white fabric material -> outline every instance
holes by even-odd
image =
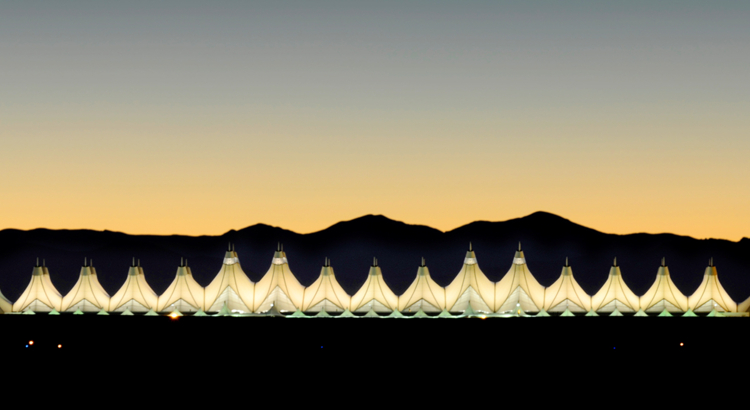
[[[600,290],[592,297],[592,309],[598,313],[606,313],[611,312],[616,309],[620,312],[635,312],[639,309],[640,303],[638,296],[635,295],[624,282],[619,266],[611,267],[609,276],[607,280]]]
[[[290,269],[284,252],[276,251],[273,258],[271,266],[267,272],[259,282],[255,284],[253,312],[262,313],[268,311],[272,306],[276,306],[280,312],[290,311],[292,312],[302,308],[302,304],[304,295],[304,288],[299,282]],[[278,264],[273,262],[277,260],[281,260],[285,262]]]
[[[323,266],[320,275],[316,281],[308,287],[304,289],[303,300],[301,310],[307,312],[318,312],[322,310],[329,312],[342,312],[350,307],[351,302],[351,298],[344,290],[337,281],[331,266]]]
[[[750,311],[750,297],[748,297],[748,299],[738,305],[738,312],[746,312]]]
[[[108,311],[113,312],[121,312],[127,309],[134,313],[141,312],[148,312],[149,310],[157,308],[158,297],[145,280],[145,276],[143,270],[140,266],[131,266],[125,283],[111,299],[109,305]]]
[[[552,285],[545,289],[544,310],[548,312],[563,312],[567,309],[571,312],[585,313],[591,310],[591,297],[587,294],[583,290],[573,277],[571,266],[563,266],[561,275]]]
[[[204,304],[206,312],[219,312],[226,302],[228,311],[233,311],[252,312],[252,308],[254,291],[254,285],[241,268],[241,264],[239,262],[231,264],[223,264],[219,272],[212,282],[205,289],[205,300]],[[228,251],[224,259],[238,258],[236,252],[232,251]],[[231,288],[231,292],[227,291]]]
[[[705,271],[703,281],[696,291],[688,299],[688,306],[695,312],[709,312],[714,309],[720,312],[737,312],[737,305],[728,295],[718,280],[717,271],[715,266],[708,266]]]
[[[538,283],[529,270],[525,262],[525,258],[522,251],[516,251],[513,263],[510,269],[502,279],[495,284],[495,291],[491,299],[484,297],[494,312],[499,312],[501,313],[515,311],[518,305],[524,312],[537,312],[544,306],[544,288]],[[524,261],[520,264],[516,261]]]
[[[648,313],[660,313],[665,310],[671,313],[686,312],[688,309],[688,298],[677,288],[672,280],[667,266],[660,266],[654,283],[644,295],[640,297],[640,309]]]
[[[494,293],[494,285],[483,273],[478,265],[476,256],[474,251],[468,251],[464,261],[473,261],[473,263],[465,263],[462,268],[454,279],[445,289],[446,309],[451,312],[463,312],[470,306],[474,311],[490,313],[492,310],[483,297],[488,297],[492,300]]]
[[[22,312],[26,310],[30,310],[36,312],[48,312],[54,309],[61,309],[62,301],[62,296],[53,285],[47,267],[35,266],[32,272],[32,277],[30,283],[20,297],[13,305],[12,310],[15,312]]]
[[[352,297],[350,311],[355,312],[365,312],[371,310],[378,312],[389,312],[398,308],[398,296],[388,287],[383,278],[381,270],[379,266],[372,266],[366,281],[358,291]]]
[[[156,310],[160,312],[170,312],[176,309],[181,312],[196,312],[204,307],[204,288],[197,283],[193,277],[189,266],[179,266],[174,280],[163,294],[159,296]]]
[[[99,282],[94,267],[84,266],[81,270],[78,280],[68,294],[63,298],[61,312],[74,312],[79,309],[82,312],[98,312],[103,309],[108,309],[110,298]]]
[[[8,313],[12,311],[13,309],[13,305],[0,291],[0,314]]]
[[[427,266],[419,266],[417,275],[414,281],[398,299],[398,310],[402,312],[415,312],[421,309],[425,312],[441,312],[445,307],[445,289],[438,285],[430,276]]]

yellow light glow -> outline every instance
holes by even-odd
[[[173,313],[169,314],[169,317],[175,320],[180,316],[175,312],[171,312]]]
[[[31,345],[35,344],[34,343],[33,339],[32,341],[31,339],[28,344]]]
[[[684,342],[683,344],[681,341],[680,346],[684,346]]]
[[[59,343],[57,347],[58,347],[58,349],[62,347],[61,343],[60,345]]]

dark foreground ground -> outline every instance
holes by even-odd
[[[101,365],[112,363],[113,359],[133,357],[156,360],[185,359],[203,361],[219,356],[240,362],[259,360],[315,360],[326,357],[353,360],[357,358],[385,358],[397,361],[418,358],[423,361],[447,355],[480,358],[495,357],[507,353],[532,357],[556,356],[568,352],[583,356],[589,355],[604,356],[631,352],[680,354],[747,355],[750,337],[750,318],[575,317],[458,319],[299,319],[264,317],[182,317],[174,320],[168,317],[74,316],[70,315],[54,316],[39,314],[35,316],[0,315],[2,357],[15,360],[25,357],[43,357],[56,358],[85,357],[101,361]]]

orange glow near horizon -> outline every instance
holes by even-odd
[[[189,4],[171,0],[134,6],[124,1],[93,6],[74,0],[62,3],[16,3],[0,6],[0,70],[7,79],[0,94],[0,229],[103,229],[135,234],[217,235],[261,223],[308,234],[370,213],[448,231],[477,220],[505,221],[543,210],[605,233],[666,233],[736,241],[750,235],[750,99],[750,32],[748,4],[602,2],[442,2],[426,5],[407,2],[226,2]]]

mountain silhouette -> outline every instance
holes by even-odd
[[[637,295],[643,294],[653,282],[662,257],[666,257],[675,284],[686,295],[692,294],[700,283],[709,258],[713,257],[719,273],[720,281],[734,300],[739,303],[750,296],[750,239],[744,238],[738,242],[716,239],[698,239],[670,234],[652,234],[640,233],[621,235],[603,233],[547,212],[536,212],[527,216],[500,222],[476,221],[447,232],[421,225],[411,225],[379,215],[366,215],[352,220],[339,222],[321,231],[305,234],[263,224],[258,224],[216,236],[182,236],[132,235],[110,231],[37,229],[26,231],[11,229],[0,231],[0,290],[11,302],[18,298],[30,281],[32,268],[37,257],[44,259],[54,284],[61,293],[66,294],[77,280],[84,258],[93,259],[100,281],[107,292],[112,296],[124,282],[133,257],[140,259],[148,281],[156,293],[161,294],[171,282],[181,258],[187,258],[197,281],[206,286],[220,269],[225,250],[231,242],[238,253],[243,268],[253,281],[258,281],[268,269],[276,246],[283,244],[291,269],[303,285],[310,285],[319,275],[324,258],[329,257],[337,278],[347,292],[353,294],[365,280],[373,257],[377,257],[386,281],[396,294],[401,294],[414,279],[420,260],[424,257],[434,279],[443,286],[448,285],[461,268],[470,241],[482,270],[493,281],[501,280],[510,267],[520,240],[531,272],[542,285],[548,286],[556,280],[567,256],[577,280],[586,292],[593,294],[604,284],[614,257],[618,260],[625,281]]]

